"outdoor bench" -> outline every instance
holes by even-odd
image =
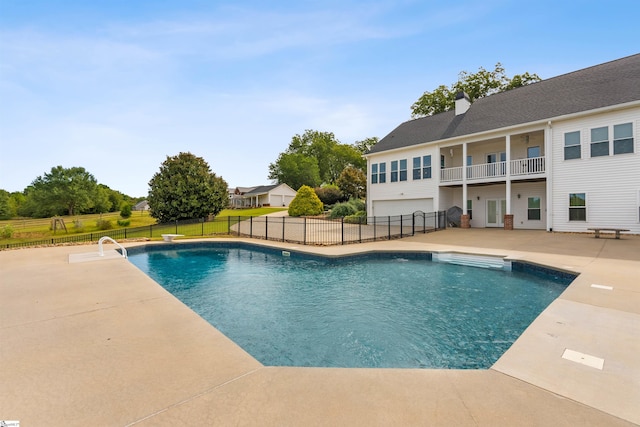
[[[615,239],[620,239],[620,233],[623,232],[627,232],[631,231],[628,229],[614,228],[609,228],[600,227],[596,228],[588,228],[588,230],[593,231],[595,231],[595,238],[600,238],[600,232],[602,231],[611,232],[615,232]]]
[[[162,236],[165,242],[172,242],[174,238],[185,236],[181,234],[163,234],[160,236]]]

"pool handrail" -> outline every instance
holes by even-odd
[[[123,258],[127,258],[127,253],[126,249],[112,238],[108,236],[103,236],[105,237],[100,238],[98,242],[99,248],[99,256],[104,256],[103,246],[103,242],[106,240],[110,241],[120,248],[122,250],[122,254]]]

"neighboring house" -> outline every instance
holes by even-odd
[[[239,208],[244,207],[258,207],[263,206],[284,207],[288,207],[290,203],[298,193],[285,183],[265,186],[251,187],[237,187],[231,195],[230,202],[231,206]]]
[[[465,94],[459,94],[454,110],[405,122],[379,141],[366,156],[368,165],[367,198],[368,216],[379,216],[408,214],[418,210],[428,212],[456,207],[463,209],[462,226],[543,229],[551,231],[584,232],[590,227],[622,227],[640,234],[640,53],[480,99],[471,104]]]
[[[147,200],[143,200],[134,205],[132,208],[133,211],[148,211],[150,208]]]

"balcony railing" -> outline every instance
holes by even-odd
[[[460,167],[445,168],[441,170],[440,179],[441,183],[461,182],[463,179],[463,172],[466,168],[467,181],[492,180],[506,177],[507,167],[507,162],[501,162],[489,163]],[[545,174],[545,157],[536,157],[532,158],[513,160],[509,162],[510,174],[513,177],[520,177],[532,175]]]

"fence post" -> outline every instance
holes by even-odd
[[[362,217],[359,217],[359,243],[362,243]]]
[[[230,216],[226,217],[228,218],[227,223],[228,227],[227,230],[227,234],[231,234],[231,221]],[[238,229],[241,226],[239,225]],[[239,221],[238,220],[238,225],[239,223]]]
[[[373,234],[374,242],[377,238],[376,231],[376,218],[377,217],[373,216]]]
[[[303,219],[303,244],[306,245],[306,236],[307,232],[306,231],[307,219],[305,216]]]
[[[388,240],[391,240],[391,217],[389,214],[388,219]]]
[[[416,213],[412,214],[412,236],[415,236],[415,214]]]
[[[283,215],[282,220],[282,240],[284,243],[285,239],[285,218]]]
[[[153,231],[152,233],[153,227],[153,225],[151,225],[149,226],[150,230],[149,237],[152,238],[153,236]]]
[[[201,231],[201,235],[203,238],[204,234],[204,225],[205,219],[203,216],[202,220]]]
[[[124,238],[127,239],[127,228],[125,228],[124,231]]]
[[[175,234],[178,234],[178,220],[175,220]]]
[[[253,237],[252,233],[253,225],[253,216],[250,216],[250,232],[249,234],[251,239]]]
[[[265,240],[268,240],[268,216],[264,216],[265,222]]]
[[[341,217],[341,244],[344,245],[344,217]]]

